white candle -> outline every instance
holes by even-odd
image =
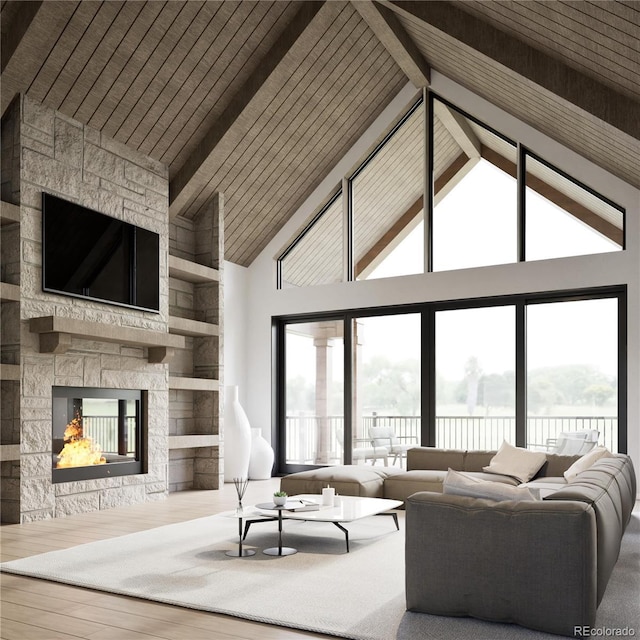
[[[322,502],[323,506],[333,506],[334,503],[335,489],[330,487],[322,488]]]

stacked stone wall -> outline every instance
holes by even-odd
[[[20,508],[22,522],[61,516],[164,498],[168,489],[168,368],[166,364],[152,364],[147,361],[145,349],[91,340],[73,338],[71,349],[64,354],[40,354],[37,335],[29,331],[29,318],[52,315],[73,318],[117,326],[167,331],[169,307],[168,267],[168,172],[165,166],[108,138],[97,131],[23,96],[21,103],[20,244],[22,253],[20,331],[22,373],[21,404]],[[43,292],[41,283],[42,271],[41,204],[44,191],[158,233],[160,237],[160,314],[146,312]],[[148,474],[52,484],[51,389],[54,385],[148,390]]]

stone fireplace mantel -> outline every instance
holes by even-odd
[[[148,347],[148,361],[152,363],[164,363],[169,361],[174,353],[174,349],[185,349],[185,337],[178,335],[130,327],[116,326],[94,322],[54,316],[30,318],[29,325],[30,332],[40,334],[40,353],[51,353],[56,354],[65,353],[71,346],[71,338],[75,337],[141,347]]]

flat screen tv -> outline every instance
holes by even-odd
[[[159,312],[159,235],[155,233],[43,192],[43,291],[78,297],[155,312]]]

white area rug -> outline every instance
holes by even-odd
[[[4,571],[105,591],[358,640],[424,639],[443,640],[512,640],[516,638],[537,640],[558,637],[517,627],[463,618],[447,618],[406,612],[404,598],[404,516],[400,513],[401,531],[396,531],[391,517],[372,517],[349,525],[352,552],[346,553],[344,535],[330,523],[284,522],[284,544],[299,549],[297,554],[286,557],[269,557],[260,551],[277,543],[277,522],[254,523],[249,533],[246,545],[257,550],[255,557],[229,558],[224,552],[237,546],[237,520],[221,516],[213,516],[4,563],[0,567]],[[634,602],[638,595],[637,567],[630,573],[620,568],[625,561],[621,557],[597,616],[605,624],[615,620],[615,626],[637,625],[637,618],[624,622],[624,603]],[[636,554],[640,522],[634,517],[635,546],[622,553]]]

